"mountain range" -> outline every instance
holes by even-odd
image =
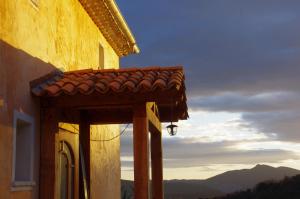
[[[277,168],[266,165],[257,165],[250,169],[245,169],[228,171],[205,180],[164,180],[164,187],[165,199],[191,199],[206,198],[220,196],[225,194],[247,189],[252,188],[257,184],[261,182],[269,180],[273,180],[277,181],[282,179],[286,177],[296,176],[294,175],[300,174],[300,170],[295,169],[286,167],[277,167]],[[132,198],[133,189],[132,188],[133,186],[132,181],[126,181],[122,180],[122,199]]]

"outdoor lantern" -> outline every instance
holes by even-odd
[[[172,122],[171,120],[171,124],[167,126],[167,130],[170,136],[172,136],[176,135],[177,131],[177,128],[178,126],[172,123]]]

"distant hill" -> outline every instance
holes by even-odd
[[[199,196],[203,197],[207,197],[224,195],[225,194],[219,191],[219,190],[208,187],[204,185],[203,185],[201,180],[166,180],[168,181],[164,181],[164,187],[165,199],[187,199],[191,198],[195,199],[199,198]],[[122,191],[121,192],[121,199],[133,199],[133,181],[123,180],[121,182]]]
[[[260,183],[254,187],[255,188],[228,194],[226,196],[214,198],[215,199],[299,199],[300,197],[300,175],[297,175],[293,177],[287,177],[283,180],[275,182],[276,181],[268,181]]]
[[[270,166],[264,165],[257,165],[250,169],[235,170],[226,172],[204,180],[168,180],[164,181],[165,199],[198,199],[199,197],[206,198],[220,196],[224,195],[229,193],[252,188],[257,184],[264,181],[269,180],[280,180],[286,177],[294,176],[300,174],[300,170],[298,170],[286,167],[281,167],[275,168]],[[122,191],[123,197],[120,199],[129,199],[133,198],[133,185],[132,181],[126,181],[122,180]]]
[[[268,180],[280,180],[287,176],[287,177],[292,176],[296,176],[294,175],[300,174],[300,170],[298,170],[286,167],[281,167],[275,168],[270,166],[264,165],[257,165],[251,169],[246,169],[229,171],[219,175],[209,178],[204,181],[205,185],[216,188],[224,193],[229,193],[240,190],[252,188],[258,183]]]

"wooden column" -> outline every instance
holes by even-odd
[[[151,158],[152,180],[152,198],[155,199],[163,199],[163,171],[162,150],[162,129],[157,106],[154,102],[148,102],[147,105],[147,115],[149,123],[149,128],[151,135]]]
[[[79,189],[80,199],[84,199],[86,198],[84,180],[84,175],[83,175],[81,162],[84,161],[85,172],[86,174],[85,179],[87,191],[87,196],[89,199],[90,187],[90,125],[87,117],[84,111],[83,110],[80,114],[79,133],[79,140],[81,149],[83,153],[83,158],[80,153],[79,163],[80,161],[80,170],[79,174],[80,180]]]
[[[39,184],[39,198],[48,199],[55,199],[55,134],[59,132],[58,125],[58,118],[57,111],[51,107],[46,109],[42,109],[41,114],[41,122],[40,145],[40,170],[39,177],[40,175]]]
[[[162,151],[162,141],[161,132],[159,133],[151,132],[151,159],[152,179],[152,193],[153,199],[163,199],[164,195],[163,194],[163,170]]]
[[[133,133],[134,155],[134,199],[149,199],[149,152],[148,147],[149,149],[148,138],[148,122],[146,110],[146,104],[141,104],[143,105],[138,105],[134,107],[133,126]]]

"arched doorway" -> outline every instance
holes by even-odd
[[[74,155],[72,150],[69,144],[65,141],[60,141],[59,162],[59,186],[60,184],[59,191],[59,199],[74,199]]]

